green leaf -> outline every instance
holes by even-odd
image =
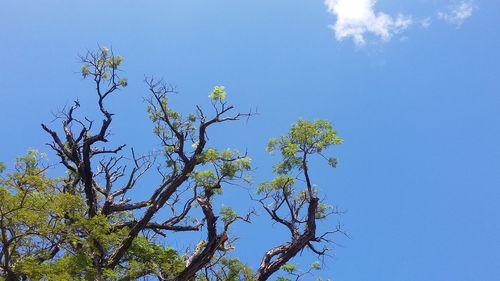
[[[84,78],[88,76],[90,74],[89,65],[87,64],[83,64],[81,68],[81,73]]]
[[[289,273],[293,273],[296,269],[296,265],[295,265],[291,263],[287,263],[281,267],[281,269]]]
[[[189,114],[188,116],[188,120],[192,122],[195,122],[197,118],[196,117],[194,114]]]
[[[333,157],[329,157],[331,158],[328,158],[328,162],[331,167],[335,168],[337,165],[337,159]]]
[[[222,206],[220,210],[220,213],[222,221],[226,224],[236,220],[237,216],[237,215],[230,207]]]
[[[222,86],[215,86],[212,91],[208,97],[213,100],[221,100],[225,99],[226,95],[225,88]]]
[[[310,266],[310,268],[317,270],[320,270],[321,268],[321,266],[319,262],[317,261],[313,262]]]
[[[128,79],[126,78],[121,78],[120,80],[119,78],[118,85],[119,85],[123,87],[127,87],[128,85]]]

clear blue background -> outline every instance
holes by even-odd
[[[334,23],[335,17],[328,14],[322,1],[190,1],[10,1],[0,0],[0,160],[8,163],[31,147],[47,151],[48,136],[42,132],[39,123],[53,120],[51,113],[79,96],[85,113],[94,114],[95,96],[90,82],[81,80],[77,55],[101,45],[111,46],[126,59],[123,66],[130,86],[109,102],[116,115],[112,130],[116,143],[125,142],[141,151],[153,149],[155,143],[142,100],[148,94],[142,81],[144,76],[153,74],[175,85],[179,92],[173,103],[186,111],[196,104],[208,105],[207,95],[214,85],[226,85],[229,100],[242,111],[258,107],[259,115],[247,122],[235,123],[212,132],[210,139],[219,145],[248,150],[254,160],[256,183],[271,178],[270,168],[276,159],[266,154],[264,148],[268,138],[282,134],[300,117],[309,119],[322,118],[332,121],[345,142],[331,152],[340,159],[338,168],[333,170],[318,164],[313,173],[314,180],[330,201],[347,210],[346,214],[329,222],[341,221],[352,238],[336,237],[342,246],[334,249],[334,257],[326,260],[322,275],[341,281],[500,281],[500,48],[500,4],[496,1],[476,1],[479,10],[458,29],[437,21],[427,29],[412,27],[403,34],[406,39],[358,48],[351,41],[337,42],[328,25]],[[279,227],[268,224],[263,213],[253,226],[238,225],[233,233],[241,237],[235,254],[255,266],[266,249],[285,239]],[[402,12],[424,17],[435,12],[439,1],[397,1],[380,0],[378,4],[388,12]],[[250,204],[246,192],[230,191],[223,203],[245,209]],[[148,182],[143,182],[144,194],[148,191]],[[311,263],[315,258],[309,257],[303,260]]]

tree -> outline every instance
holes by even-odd
[[[223,195],[223,186],[249,181],[248,174],[252,172],[250,156],[233,149],[219,150],[210,145],[207,137],[211,127],[253,116],[253,112],[233,113],[234,107],[227,102],[225,87],[215,86],[209,96],[212,113],[208,114],[200,105],[191,114],[182,114],[170,108],[169,99],[173,89],[161,80],[147,77],[146,82],[150,95],[146,100],[148,113],[162,147],[161,152],[139,155],[131,148],[129,157],[124,151],[125,145],[109,147],[109,131],[114,115],[106,108],[110,98],[128,85],[127,79],[119,76],[123,58],[107,48],[100,48],[95,52],[88,52],[82,57],[82,76],[93,82],[97,96],[97,105],[102,118],[100,123],[85,117],[77,117],[80,105],[78,101],[57,116],[63,125],[60,131],[43,124],[42,128],[51,138],[50,148],[55,152],[67,172],[64,177],[53,179],[46,177],[37,153],[33,151],[19,160],[15,171],[1,181],[0,227],[2,232],[0,277],[6,280],[65,280],[131,280],[154,277],[159,280],[266,280],[279,271],[298,280],[313,270],[319,269],[319,263],[313,263],[309,269],[301,271],[289,262],[301,251],[308,250],[321,257],[329,251],[330,235],[341,231],[339,227],[318,234],[317,223],[338,211],[322,200],[311,180],[310,159],[317,156],[326,159],[333,168],[337,160],[324,156],[327,149],[342,142],[329,122],[322,120],[310,121],[300,120],[292,126],[288,134],[269,142],[268,152],[278,151],[282,159],[274,168],[275,178],[259,185],[253,198],[269,216],[271,220],[285,227],[290,233],[289,241],[266,251],[256,271],[230,254],[234,240],[228,231],[232,224],[238,221],[250,223],[254,210],[240,216],[228,206],[215,206],[213,198]],[[175,249],[163,246],[167,232],[205,231],[206,236],[194,249],[184,254]],[[127,196],[137,185],[143,175],[155,171],[159,174],[160,181],[146,190],[152,190],[146,200],[132,200]]]
[[[36,280],[44,276],[51,280],[58,279],[68,279],[67,270],[64,265],[65,259],[56,258],[57,253],[66,245],[64,240],[68,238],[68,229],[65,223],[66,215],[78,211],[83,212],[85,207],[80,197],[61,191],[62,179],[49,179],[45,174],[48,167],[43,161],[44,155],[35,150],[30,150],[26,155],[17,159],[14,171],[0,178],[0,229],[1,235],[0,250],[0,276],[8,280],[18,280],[22,277],[29,276]],[[0,169],[0,174],[4,172],[4,167]]]

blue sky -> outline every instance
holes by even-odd
[[[326,260],[322,275],[340,281],[494,281],[500,279],[500,83],[500,17],[500,4],[496,1],[454,1],[443,0],[391,1],[387,0],[269,1],[18,1],[0,1],[0,105],[2,130],[0,160],[8,163],[31,147],[47,151],[47,137],[38,124],[52,121],[52,112],[79,97],[86,113],[93,115],[95,97],[90,83],[80,79],[77,55],[100,44],[110,46],[125,58],[124,69],[130,86],[112,99],[110,106],[116,115],[112,130],[116,143],[125,142],[143,152],[156,147],[142,99],[148,94],[142,81],[145,75],[156,75],[175,85],[180,93],[174,99],[174,104],[187,112],[196,104],[208,104],[207,96],[213,85],[226,85],[229,100],[242,111],[258,107],[259,115],[247,122],[235,123],[212,132],[211,139],[217,145],[249,150],[255,167],[255,183],[269,179],[271,166],[277,160],[263,151],[268,138],[284,134],[292,123],[301,118],[331,120],[345,142],[331,151],[340,161],[334,171],[319,163],[312,172],[314,180],[329,200],[348,211],[338,219],[351,234],[351,239],[337,238],[342,247],[334,248],[334,257]],[[234,234],[241,237],[235,254],[255,266],[266,248],[285,239],[279,227],[268,224],[263,213],[253,226],[235,226]],[[245,190],[228,190],[224,204],[244,209],[250,204]]]

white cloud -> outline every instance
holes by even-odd
[[[471,2],[464,1],[457,4],[448,7],[448,10],[445,12],[438,12],[438,18],[446,22],[454,25],[460,27],[467,18],[471,17],[476,8]]]
[[[383,40],[389,40],[393,35],[402,31],[409,27],[413,22],[412,18],[401,14],[394,17],[382,12],[374,12],[374,6],[377,0],[326,0],[325,3],[329,12],[337,17],[336,23],[330,27],[335,31],[335,34],[338,41],[351,37],[357,45],[364,45],[366,42],[366,36],[370,34]]]
[[[425,29],[429,28],[431,25],[431,19],[429,18],[424,18],[426,19],[422,19],[420,22],[421,27],[423,27]]]

